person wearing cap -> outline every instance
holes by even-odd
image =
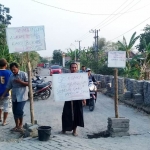
[[[97,82],[95,78],[91,73],[91,70],[92,69],[88,68],[87,67],[86,72],[88,72],[89,83],[90,81]]]
[[[89,83],[90,82],[94,82],[95,83],[96,82],[97,84],[97,81],[93,75],[91,74],[91,70],[92,69],[88,68],[87,67],[86,72],[88,72]],[[96,98],[97,96],[97,91],[96,93]]]

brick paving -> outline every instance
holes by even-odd
[[[112,99],[103,95],[99,93],[98,98],[94,112],[90,112],[87,107],[84,108],[84,112],[85,128],[78,128],[78,132],[79,136],[75,137],[70,133],[63,135],[57,133],[61,130],[61,117],[63,106],[63,102],[57,102],[57,103],[53,101],[53,93],[50,98],[50,99],[42,101],[43,100],[35,101],[34,106],[35,117],[40,125],[48,125],[52,127],[52,132],[51,139],[46,142],[41,142],[36,138],[30,138],[22,139],[20,133],[11,133],[10,130],[14,125],[13,115],[9,113],[8,121],[10,125],[4,126],[0,126],[0,150],[31,150],[29,149],[36,150],[47,150],[56,149],[64,150],[62,149],[69,150],[95,150],[93,149],[100,150],[142,150],[140,149],[146,150],[150,150],[150,141],[149,143],[150,135],[150,116],[144,113],[132,108],[126,106],[122,103],[119,103],[119,117],[125,117],[130,119],[130,136],[114,138],[109,137],[109,138],[88,139],[86,134],[91,134],[106,130],[107,126],[107,117],[114,117],[114,103]],[[30,122],[30,115],[29,102],[27,102],[25,107],[25,111],[24,122]],[[48,75],[49,70],[42,70],[43,75]],[[51,80],[51,77],[47,77],[46,81],[47,80]]]

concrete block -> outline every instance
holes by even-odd
[[[25,125],[23,126],[26,130],[27,129],[32,126],[32,123],[25,123]]]
[[[108,127],[117,128],[129,128],[129,123],[117,123],[109,124],[108,122]]]
[[[108,118],[108,122],[113,123],[129,123],[130,120],[124,117],[119,117],[121,118]]]
[[[29,132],[33,132],[36,131],[39,126],[37,125],[34,125],[30,126],[28,130]]]
[[[23,137],[25,138],[30,137],[30,133],[27,129],[24,133]]]
[[[112,132],[114,133],[110,133],[111,138],[112,137],[116,137],[129,136],[129,133],[127,132]]]
[[[110,133],[119,132],[128,132],[129,130],[129,128],[112,128],[108,131],[110,131]]]
[[[30,137],[34,137],[32,138],[38,137],[38,130],[34,130],[33,132],[30,132]]]
[[[119,136],[117,137],[123,136],[127,136],[129,135],[128,130],[129,132],[129,119],[123,117],[121,118],[108,118],[108,124],[107,129],[110,134],[111,137],[114,137],[117,136],[115,137]]]

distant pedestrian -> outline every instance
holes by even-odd
[[[14,118],[16,126],[12,129],[10,130],[13,131],[22,132],[23,130],[22,125],[23,127],[23,116],[24,112],[23,111],[25,104],[28,99],[28,78],[27,73],[24,72],[19,70],[19,67],[17,63],[11,63],[10,66],[10,68],[13,74],[10,77],[7,85],[6,90],[2,96],[1,95],[1,99],[3,99],[9,91],[11,88],[12,90],[12,98],[13,110]]]
[[[62,116],[62,133],[66,134],[66,131],[72,131],[72,134],[75,136],[77,136],[77,131],[76,133],[77,127],[77,126],[84,127],[83,112],[83,110],[82,101],[85,106],[86,101],[82,100],[75,100],[73,101],[66,101],[64,105]],[[77,73],[77,64],[75,63],[71,63],[70,68],[71,73]]]
[[[6,86],[7,84],[11,74],[12,74],[11,71],[6,69],[7,67],[7,61],[4,59],[0,59],[0,98],[3,95],[6,89]],[[4,126],[8,124],[6,121],[7,117],[9,112],[11,112],[11,99],[9,93],[7,93],[4,98],[4,99],[0,101],[0,123],[1,121],[3,126]],[[2,118],[2,110],[3,112],[3,121]]]
[[[86,72],[86,67],[84,66],[83,65],[80,71],[82,73]]]

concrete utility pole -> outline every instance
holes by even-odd
[[[97,46],[96,41],[96,28],[95,30],[92,29],[88,32],[92,33],[95,33],[94,39],[95,39],[94,49],[95,53],[95,59],[96,57],[96,44]]]
[[[96,37],[97,41],[96,46],[97,44],[96,48],[97,56],[96,54],[97,58],[97,63],[98,61],[98,40],[99,38],[98,33],[100,30],[100,29],[96,31],[97,33]]]
[[[94,46],[95,54],[95,59],[96,57],[98,61],[98,36],[99,38],[98,33],[100,30],[99,28],[99,30],[95,29],[95,30],[92,29],[88,32],[93,33],[96,35],[94,36],[95,42]]]
[[[79,52],[81,49],[80,43],[81,41],[80,40],[76,40],[75,42],[79,42]]]

